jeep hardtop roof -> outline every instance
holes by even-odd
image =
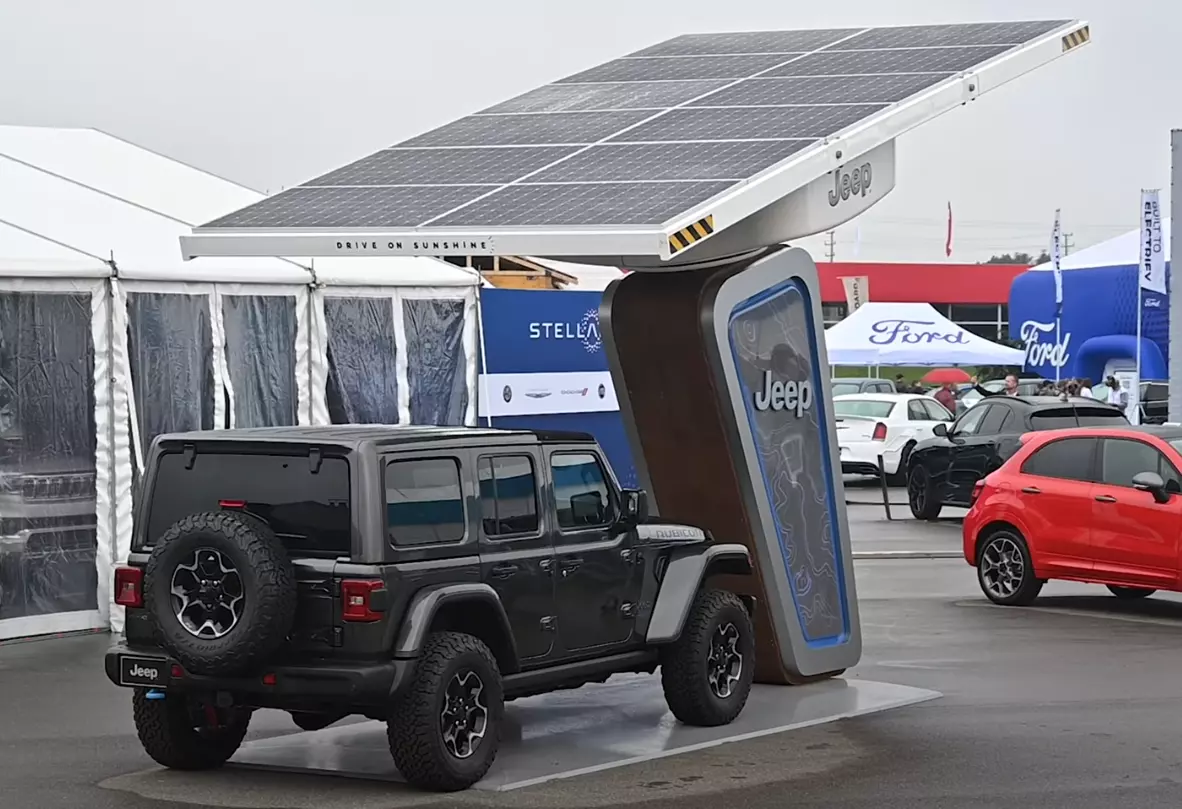
[[[261,443],[327,445],[355,451],[365,446],[382,447],[412,443],[466,441],[496,443],[591,443],[596,440],[588,433],[572,431],[505,429],[482,427],[455,427],[376,425],[329,425],[325,426],[295,426],[196,431],[165,434],[156,438],[154,445],[202,444],[219,443]]]

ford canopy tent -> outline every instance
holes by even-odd
[[[830,365],[876,366],[880,365],[929,366],[1022,365],[1023,351],[995,343],[978,336],[945,318],[928,303],[867,302],[844,319],[824,332]]]
[[[1057,334],[1055,319],[1054,281],[1050,263],[1039,265],[1016,277],[1011,286],[1009,309],[1011,338],[1024,342],[1026,370],[1054,379],[1058,368],[1060,377],[1086,377],[1097,383],[1109,375],[1135,370],[1137,335],[1138,267],[1141,231],[1135,229],[1115,238],[1062,257],[1063,281],[1063,306]],[[1152,380],[1168,379],[1169,296],[1145,289],[1142,309],[1141,378]],[[1162,218],[1162,231],[1168,278],[1170,273],[1170,220]]]

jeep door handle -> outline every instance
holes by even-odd
[[[565,577],[577,569],[582,565],[584,560],[580,558],[564,560],[560,564],[560,575]]]
[[[493,567],[491,571],[491,575],[496,578],[509,578],[519,571],[518,565],[510,563],[502,563]]]
[[[1109,495],[1098,495],[1093,498],[1098,502],[1107,503],[1113,503],[1117,502],[1117,498]]]

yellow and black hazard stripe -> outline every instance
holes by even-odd
[[[1075,31],[1070,33],[1062,37],[1062,51],[1066,52],[1090,41],[1090,26],[1085,26]]]
[[[676,253],[687,248],[710,235],[714,232],[714,218],[712,214],[707,216],[672,234],[669,238],[670,254]]]

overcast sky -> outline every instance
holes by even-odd
[[[1134,228],[1140,187],[1162,187],[1168,196],[1169,129],[1182,126],[1178,32],[1182,29],[1182,6],[1163,0],[847,0],[841,3],[608,0],[586,3],[567,0],[436,0],[205,0],[199,3],[162,0],[0,0],[0,123],[93,126],[253,187],[272,192],[557,78],[684,32],[857,26],[1021,19],[1079,18],[1092,23],[1092,44],[899,139],[899,184],[889,197],[860,220],[860,260],[943,261],[946,206],[951,200],[955,223],[953,261],[976,261],[1002,251],[1037,252],[1047,244],[1055,207],[1063,208],[1064,228],[1080,248]],[[856,229],[851,223],[837,231],[837,259],[853,260]],[[821,238],[806,242],[818,260],[826,258]]]

